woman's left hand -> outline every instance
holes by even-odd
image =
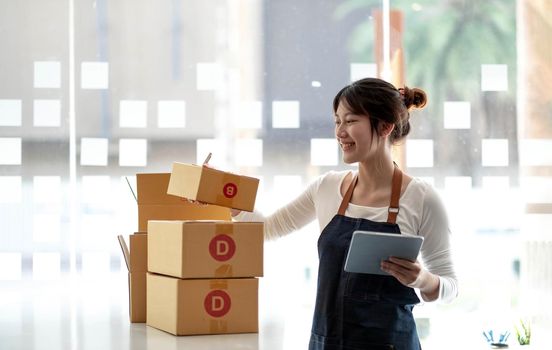
[[[408,287],[421,289],[420,291],[424,300],[429,301],[435,300],[438,298],[440,282],[439,277],[424,269],[418,261],[411,261],[404,259],[394,257],[390,257],[389,259],[381,262],[381,269],[397,279],[399,282]]]
[[[404,259],[394,257],[390,257],[389,259],[381,262],[381,269],[397,279],[401,283],[406,286],[414,288],[419,288],[419,286],[415,286],[420,279],[422,273],[422,269],[421,264],[417,261],[412,261]]]

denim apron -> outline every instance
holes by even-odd
[[[395,166],[390,204],[387,222],[375,222],[370,220],[345,216],[345,211],[349,203],[358,178],[355,176],[344,197],[337,213],[322,232],[318,241],[319,265],[317,295],[309,350],[358,350],[362,349],[375,350],[391,349],[406,350],[421,350],[412,310],[419,300],[413,289],[403,285],[394,277],[386,275],[376,275],[344,272],[344,267],[348,249],[354,230],[374,231],[401,234],[399,227],[395,222],[399,209],[399,200],[403,173]]]

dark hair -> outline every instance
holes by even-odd
[[[334,114],[337,110],[339,105],[342,101],[346,103],[347,107],[355,114],[369,116],[373,132],[378,133],[380,123],[385,122],[394,125],[394,129],[390,135],[391,144],[405,137],[410,132],[409,111],[415,108],[423,108],[427,102],[427,97],[425,92],[418,88],[411,88],[405,87],[397,89],[390,83],[380,79],[374,78],[366,78],[354,82],[340,90],[335,97],[333,101],[333,106]]]

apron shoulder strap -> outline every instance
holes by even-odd
[[[387,223],[394,224],[395,225],[399,210],[399,202],[401,190],[402,182],[402,172],[395,163],[392,181],[392,189],[390,203],[388,210],[388,214]]]
[[[387,223],[394,224],[395,225],[399,210],[399,202],[401,190],[403,173],[395,163],[392,181],[392,187],[390,203],[388,210],[388,214]],[[354,188],[358,180],[358,174],[355,174],[345,194],[344,195],[338,211],[338,215],[345,215],[346,208],[347,208],[353,193]]]
[[[338,214],[344,216],[349,203],[352,196],[353,191],[358,179],[358,175],[353,175],[353,178],[345,194],[344,195],[338,211]]]

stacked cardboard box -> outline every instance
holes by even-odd
[[[230,220],[230,213],[228,208],[210,205],[205,206],[189,203],[186,199],[172,195],[167,193],[171,177],[171,173],[159,173],[155,174],[137,174],[136,178],[137,188],[138,218],[138,231],[147,231],[147,222],[150,220],[202,220],[206,219],[221,220]]]
[[[175,221],[150,221],[148,227],[148,264],[147,291],[147,324],[176,335],[230,333],[258,332],[258,280],[254,277],[260,277],[263,273],[263,223],[238,223],[227,222]]]
[[[129,237],[130,252],[122,235],[118,236],[119,242],[123,251],[123,255],[128,269],[129,299],[129,314],[131,322],[136,323],[145,322],[146,318],[146,286],[147,264],[147,235],[143,232],[137,232]]]
[[[238,209],[248,211],[253,211],[259,180],[255,178],[239,175],[222,171],[208,167],[174,162],[167,192],[167,193],[176,196],[230,208]]]
[[[194,204],[175,196],[167,194],[171,173],[152,173],[150,174],[137,174],[138,228],[139,232],[129,236],[129,248],[121,235],[118,237],[129,273],[129,314],[131,322],[142,323],[146,321],[147,239],[147,221],[152,220],[230,220],[230,212],[228,208],[212,205],[206,205],[202,206]]]
[[[250,222],[183,220],[149,220],[148,225],[147,321],[147,325],[178,335],[236,333],[258,332],[258,277],[263,276],[263,224]],[[231,174],[202,166],[174,163],[169,185],[168,192],[183,197],[230,208],[253,209],[258,183],[257,179]]]

